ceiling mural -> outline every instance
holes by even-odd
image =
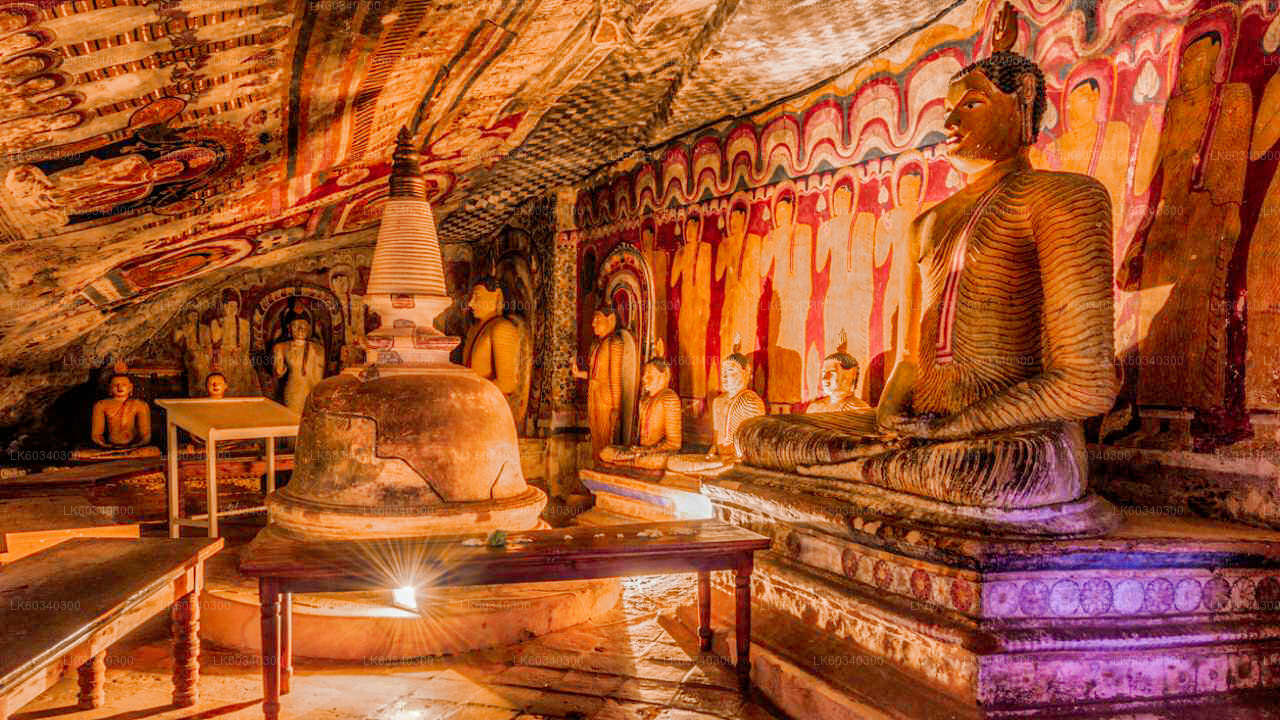
[[[394,135],[402,125],[413,131],[445,244],[485,239],[523,204],[626,155],[693,129],[795,94],[842,71],[946,10],[954,0],[887,1],[679,0],[367,0],[0,0],[0,364],[38,368],[75,343],[92,343],[118,312],[136,312],[155,294],[215,271],[285,261],[284,249],[362,235],[379,220]]]

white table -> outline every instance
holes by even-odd
[[[280,404],[264,397],[236,397],[220,399],[160,399],[155,402],[166,410],[167,438],[167,475],[169,534],[171,538],[179,537],[180,526],[206,527],[210,537],[218,537],[217,484],[216,474],[217,460],[216,443],[221,440],[265,439],[267,493],[275,490],[275,438],[297,436],[300,419],[299,414]],[[179,474],[179,450],[177,432],[179,426],[205,442],[208,513],[184,519],[180,517]],[[261,511],[262,506],[221,513],[225,516]]]

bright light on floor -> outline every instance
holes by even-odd
[[[416,593],[416,589],[412,587],[407,586],[393,589],[393,604],[406,609],[417,610]]]

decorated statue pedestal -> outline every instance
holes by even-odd
[[[599,526],[647,521],[706,519],[712,517],[711,503],[700,491],[701,481],[693,476],[668,470],[664,471],[645,470],[601,463],[592,468],[579,470],[579,479],[595,498],[595,506],[575,519],[578,524]]]
[[[743,468],[700,480],[717,517],[773,537],[772,551],[757,555],[753,584],[753,682],[788,715],[807,718],[894,717],[1022,717],[1038,712],[1116,712],[1220,701],[1244,702],[1280,690],[1280,533],[1189,517],[1123,512],[1118,526],[1100,537],[1030,537],[995,539],[981,528],[943,530],[929,520],[889,516],[872,491],[861,501],[840,501],[775,485],[779,474]],[[732,624],[732,579],[716,578],[718,629]],[[682,623],[696,630],[696,609],[691,605],[680,610]],[[718,636],[716,652],[731,653]]]
[[[395,152],[389,197],[373,258],[366,296],[367,308],[379,319],[378,328],[366,334],[369,364],[323,380],[307,396],[298,433],[294,474],[289,484],[267,496],[268,524],[240,554],[251,558],[259,545],[282,535],[299,542],[434,536],[443,537],[528,530],[544,526],[540,518],[547,496],[524,481],[512,409],[498,386],[448,358],[459,339],[441,334],[432,322],[453,302],[445,293],[441,258],[425,187],[407,131],[402,131]],[[544,586],[540,584],[434,590],[428,578],[401,578],[403,561],[391,553],[366,559],[373,570],[386,573],[388,584],[415,596],[419,612],[398,611],[391,592],[296,598],[295,653],[333,658],[390,660],[464,651],[513,642],[582,622],[616,605],[621,585],[614,579]],[[230,646],[256,647],[256,636],[244,624],[258,613],[256,599],[239,595],[230,574],[205,623],[205,637]]]

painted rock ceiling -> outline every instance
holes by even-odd
[[[467,242],[493,233],[519,205],[648,145],[792,94],[839,72],[952,5],[946,0],[458,0],[447,2],[420,0],[0,0],[0,368],[41,368],[72,345],[92,344],[122,316],[159,313],[228,269],[285,263],[303,254],[370,240],[380,214],[393,139],[400,126],[409,126],[420,148],[443,242]]]

